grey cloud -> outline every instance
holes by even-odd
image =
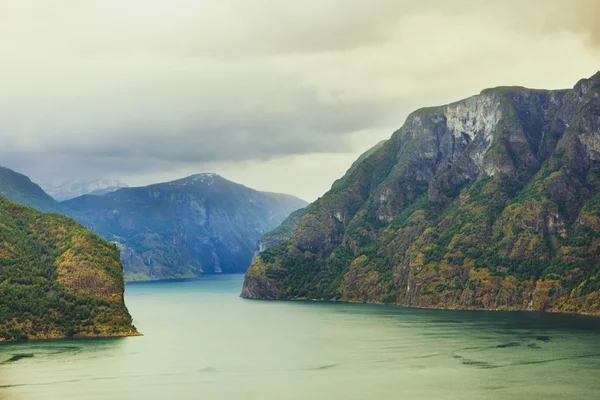
[[[89,169],[108,175],[163,169],[166,165],[270,158],[284,155],[317,152],[352,151],[345,138],[354,131],[379,125],[379,121],[389,110],[389,104],[373,102],[358,103],[322,102],[314,88],[299,86],[290,80],[254,71],[252,78],[245,77],[243,72],[227,73],[211,82],[194,74],[177,77],[168,72],[153,74],[154,86],[131,84],[114,88],[88,86],[69,94],[62,92],[62,82],[55,88],[47,88],[56,95],[57,101],[28,103],[35,93],[25,92],[0,101],[0,117],[4,122],[4,145],[0,150],[0,159],[10,160],[13,167],[37,174],[80,174]],[[163,86],[163,79],[170,83]]]
[[[5,36],[17,36],[25,45],[40,49],[56,47],[79,54],[121,54],[156,52],[173,56],[189,56],[215,58],[332,51],[345,51],[394,40],[394,27],[402,24],[415,15],[437,12],[451,17],[463,15],[493,25],[504,25],[508,28],[547,32],[563,30],[570,30],[587,34],[597,43],[600,39],[600,28],[597,23],[600,4],[595,0],[492,0],[484,2],[476,0],[441,1],[437,0],[334,0],[295,2],[272,0],[242,0],[204,1],[181,0],[148,2],[140,0],[107,0],[100,2],[91,0],[44,2],[37,0],[8,0],[0,17]],[[21,24],[25,20],[32,24]]]
[[[159,1],[83,0],[0,0],[0,70],[3,92],[0,98],[0,163],[21,170],[36,179],[120,176],[139,177],[185,170],[212,163],[235,167],[250,162],[268,180],[283,179],[267,169],[280,158],[336,153],[360,153],[401,125],[405,116],[416,107],[443,103],[476,93],[485,87],[508,84],[542,87],[570,87],[578,79],[593,74],[600,66],[599,7],[596,0],[504,0],[481,1],[471,0],[332,0],[293,2],[274,0],[163,0]],[[329,168],[323,157],[312,157],[310,162],[324,162],[321,169]]]

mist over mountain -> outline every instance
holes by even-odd
[[[96,179],[94,180],[77,180],[50,182],[43,183],[42,188],[57,201],[62,201],[71,199],[86,194],[101,195],[112,192],[124,187],[130,186],[118,179]]]

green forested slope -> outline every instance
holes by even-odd
[[[116,247],[70,219],[57,214],[42,213],[12,202],[0,197],[0,341],[12,340],[102,336],[121,336],[137,334],[123,300],[124,285],[122,275],[122,267]]]
[[[0,195],[11,201],[31,207],[43,212],[55,212],[64,213],[65,209],[62,205],[50,196],[38,185],[34,183],[26,176],[4,167],[0,167]]]

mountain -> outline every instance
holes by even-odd
[[[331,189],[333,190],[338,187],[341,187],[349,178],[358,166],[364,160],[369,157],[382,147],[386,142],[386,140],[382,140],[372,147],[365,152],[361,154],[358,158],[350,167],[342,177],[334,182]]]
[[[19,205],[0,196],[0,342],[28,339],[43,339],[68,337],[127,336],[138,335],[123,300],[124,285],[122,274],[122,266],[117,248],[69,218],[56,214],[41,213],[31,208]]]
[[[260,253],[285,241],[291,237],[301,219],[307,213],[307,208],[302,208],[293,212],[277,227],[261,236],[254,252],[252,260],[254,260]]]
[[[100,179],[94,180],[88,179],[86,180],[63,181],[57,182],[48,182],[43,184],[44,190],[55,199],[58,201],[63,201],[87,194],[97,195],[101,195],[115,191],[121,188],[128,187],[128,185],[117,179]]]
[[[125,188],[100,196],[85,195],[63,203],[80,222],[119,246],[127,280],[151,280],[189,278],[197,277],[201,273],[222,273],[243,272],[247,269],[259,237],[264,233],[276,227],[293,211],[305,206],[306,202],[290,195],[260,192],[227,180],[215,174],[198,174],[179,180],[142,187]]]
[[[293,234],[302,218],[307,212],[307,208],[302,208],[292,213],[275,229],[264,234],[259,240],[253,256],[252,261],[262,252],[289,239]],[[352,164],[343,177],[334,182],[332,188],[342,185],[362,161],[368,157],[384,145],[384,143],[387,141],[383,140],[359,156],[359,158]]]
[[[449,105],[420,109],[410,114],[404,125],[380,148],[360,162],[348,176],[317,201],[311,204],[287,240],[263,252],[255,259],[246,275],[242,297],[272,299],[313,299],[400,304],[417,307],[468,309],[536,310],[600,314],[600,72],[590,78],[581,80],[570,90],[535,90],[518,87],[501,87],[484,90],[480,94]]]
[[[64,212],[64,207],[58,202],[42,190],[40,186],[34,183],[26,176],[4,167],[0,167],[0,195],[11,201],[31,207],[43,212]]]

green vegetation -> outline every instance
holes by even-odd
[[[487,309],[526,309],[600,314],[600,162],[596,160],[600,114],[600,73],[590,79],[581,81],[573,91],[548,91],[509,87],[484,90],[481,95],[448,106],[422,109],[410,115],[405,125],[379,149],[360,161],[318,201],[312,204],[288,240],[260,254],[250,271],[242,295],[253,298],[317,299],[402,304],[421,307]]]
[[[6,168],[0,166],[0,195],[11,201],[33,208],[43,212],[55,212],[64,213],[65,210],[63,206],[46,193],[45,193],[41,187],[34,183],[26,176]]]
[[[304,215],[306,214],[307,210],[306,208],[302,208],[293,212],[277,227],[273,230],[264,234],[260,239],[260,242],[267,243],[268,248],[274,245],[286,240],[291,236]]]
[[[0,341],[70,337],[111,336],[122,336],[138,334],[123,301],[123,290],[122,266],[116,247],[70,219],[56,214],[45,214],[9,201],[0,196]]]

